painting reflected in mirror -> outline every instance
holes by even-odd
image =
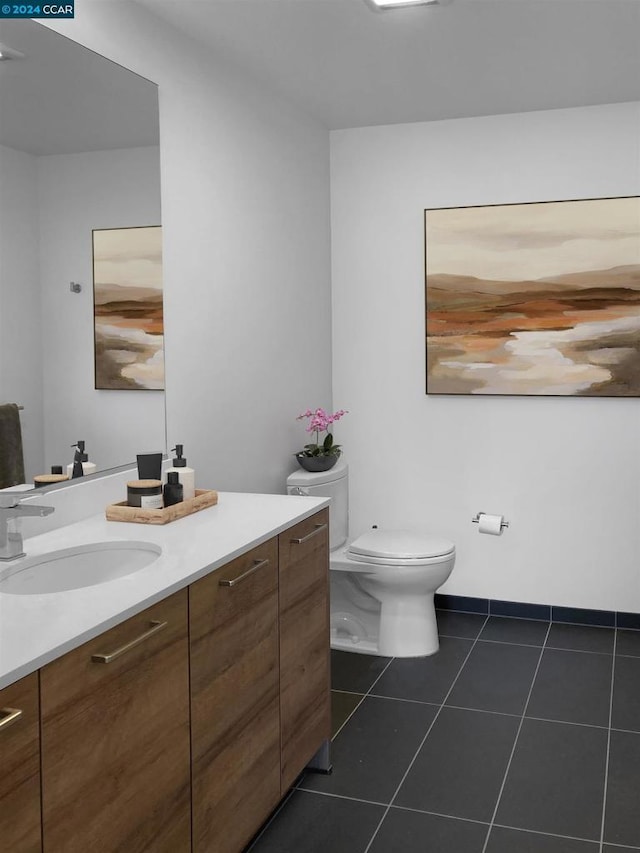
[[[138,227],[138,228],[94,230],[93,241],[95,351],[96,389],[164,389],[162,263],[161,227]]]

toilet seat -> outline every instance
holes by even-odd
[[[351,561],[383,566],[422,566],[449,560],[455,551],[455,547],[449,540],[414,531],[400,530],[384,530],[374,529],[355,539],[344,551],[344,556]]]

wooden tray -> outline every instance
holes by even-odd
[[[105,513],[107,520],[114,521],[134,523],[163,525],[217,504],[218,500],[218,492],[213,490],[195,490],[195,497],[162,509],[151,509],[128,506],[126,501],[107,506]]]

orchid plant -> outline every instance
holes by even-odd
[[[315,442],[306,444],[303,451],[296,454],[307,457],[330,456],[339,456],[341,452],[341,445],[334,444],[332,431],[328,431],[331,425],[349,412],[345,410],[339,410],[332,414],[328,414],[322,407],[315,410],[309,409],[298,416],[296,420],[310,419],[305,432],[315,433]],[[320,434],[326,430],[327,433],[321,443]]]

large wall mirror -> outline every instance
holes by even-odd
[[[165,397],[161,383],[104,390],[96,387],[94,361],[93,232],[160,226],[160,171],[157,86],[32,20],[0,21],[0,248],[0,403],[19,404],[26,482],[58,465],[71,463],[75,441],[84,439],[90,461],[103,471],[134,462],[137,452],[166,450]],[[158,280],[158,255],[133,258],[120,256],[116,240],[102,272],[108,286],[111,268],[115,287],[129,279],[134,295],[146,289],[149,264]],[[157,376],[158,347],[145,346],[145,330],[138,327],[138,358],[154,357]],[[135,319],[125,311],[114,323],[114,336],[127,336],[128,317],[134,327]],[[130,358],[135,345],[128,343],[111,354],[113,366]],[[6,443],[0,454],[11,452]]]

